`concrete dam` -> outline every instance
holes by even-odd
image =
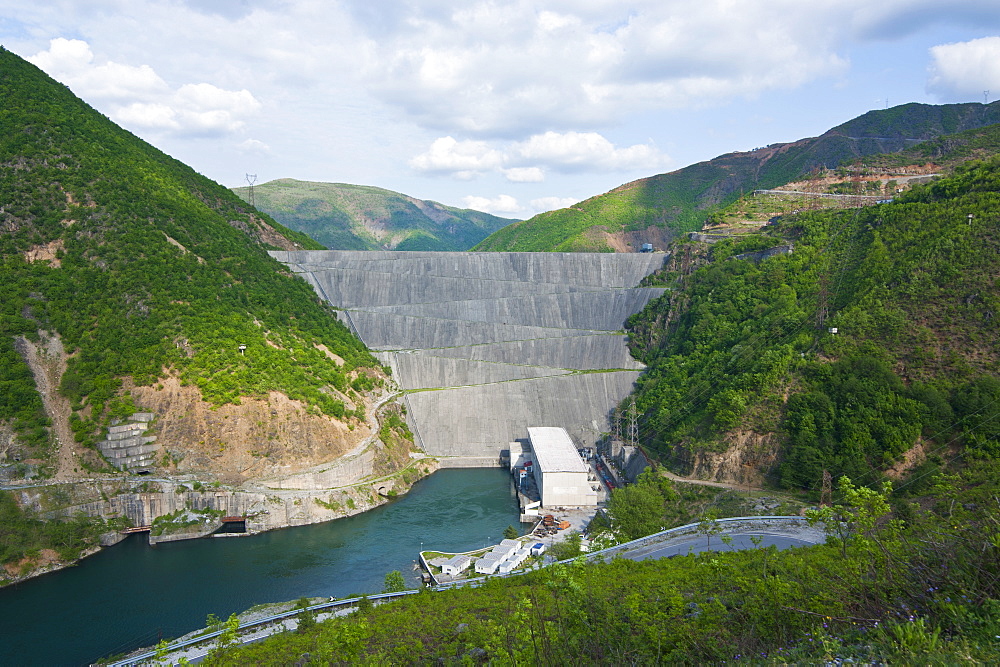
[[[446,457],[460,457],[452,463],[494,465],[500,450],[535,426],[566,427],[578,446],[592,445],[609,427],[610,412],[630,392],[643,366],[629,355],[622,323],[665,290],[635,286],[664,263],[664,254],[404,252],[386,251],[271,251],[271,255],[308,281],[322,298],[340,310],[338,316],[389,367],[404,393],[403,400],[418,447],[448,464]]]

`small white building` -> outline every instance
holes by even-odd
[[[492,575],[496,572],[500,564],[504,559],[499,558],[490,552],[476,561],[475,566],[475,571],[480,574]]]
[[[457,575],[469,568],[472,563],[472,558],[467,555],[456,555],[449,559],[444,563],[442,565],[442,574],[453,576]]]
[[[596,506],[598,497],[588,479],[589,467],[583,460],[568,433],[565,429],[557,427],[530,427],[528,432],[532,450],[534,475],[541,495],[541,502],[543,508]]]
[[[535,556],[539,556],[545,553],[546,549],[545,543],[537,542],[530,547],[530,551],[531,555]]]

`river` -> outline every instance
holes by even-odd
[[[223,619],[257,604],[293,600],[303,596],[342,596],[380,592],[386,572],[399,569],[416,588],[420,580],[413,568],[420,547],[457,553],[500,541],[504,527],[518,524],[518,509],[508,473],[498,469],[441,470],[414,485],[409,493],[386,505],[353,517],[315,525],[278,530],[254,536],[195,540],[149,546],[145,534],[134,535],[73,567],[0,590],[0,664],[77,665],[90,663],[104,656],[156,643],[159,637],[176,637],[204,626],[206,615],[212,613]]]

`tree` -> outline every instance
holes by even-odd
[[[385,574],[383,593],[389,593],[400,592],[406,590],[406,583],[401,571],[395,570]]]
[[[304,633],[313,628],[316,624],[316,613],[308,608],[311,606],[309,598],[303,596],[297,601],[296,608],[301,610],[298,616],[298,624],[295,631],[299,633]]]
[[[711,552],[711,537],[722,532],[722,527],[718,522],[718,513],[714,508],[705,512],[702,519],[698,527],[698,532],[707,538],[707,550]]]
[[[664,515],[664,502],[676,498],[676,493],[669,480],[661,476],[654,468],[647,468],[638,478],[634,484],[613,490],[608,505],[608,513],[614,532],[627,539],[636,539],[662,530]]]
[[[806,511],[805,516],[811,525],[822,524],[828,536],[840,545],[843,558],[847,556],[847,546],[852,539],[859,543],[865,543],[873,533],[879,519],[891,511],[889,500],[892,490],[891,482],[885,481],[878,490],[855,486],[847,476],[842,476],[838,481],[838,490],[843,500],[832,507],[823,507]]]
[[[503,532],[503,537],[507,539],[517,539],[519,536],[519,531],[512,525],[508,525]]]

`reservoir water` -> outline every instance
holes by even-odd
[[[293,600],[303,596],[337,596],[381,592],[385,573],[399,569],[416,588],[420,580],[413,568],[420,547],[453,552],[472,550],[499,541],[507,524],[518,525],[518,508],[508,473],[500,469],[442,470],[417,483],[410,492],[389,504],[359,515],[322,524],[278,530],[250,537],[205,539],[149,546],[145,535],[135,535],[73,567],[0,590],[0,664],[83,665],[107,655],[157,643],[158,637],[175,637],[204,626],[206,615],[212,613],[223,619],[257,604]]]

